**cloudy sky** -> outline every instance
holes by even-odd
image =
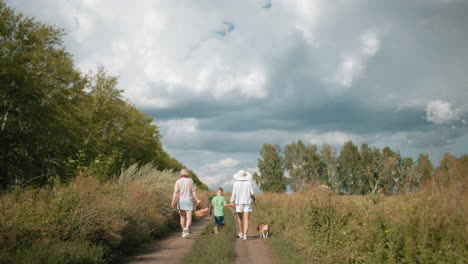
[[[386,145],[415,158],[419,152],[430,152],[433,144],[432,160],[438,160],[441,151],[450,151],[456,154],[465,153],[468,146],[468,15],[468,0],[237,0],[158,1],[154,0],[6,0],[9,5],[30,16],[65,29],[65,43],[80,68],[85,72],[94,71],[99,66],[105,67],[109,73],[119,76],[126,98],[154,118],[162,131],[164,145],[169,153],[197,172],[210,187],[229,186],[228,178],[239,168],[256,168],[258,153],[263,143],[285,144],[298,139],[315,144],[329,143],[338,147],[346,140],[382,147]]]

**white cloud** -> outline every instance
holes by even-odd
[[[360,36],[361,50],[362,55],[373,56],[379,51],[380,45],[380,41],[377,35],[374,31],[367,31]]]
[[[345,87],[351,87],[353,82],[362,72],[364,68],[363,62],[362,62],[361,58],[357,57],[353,57],[349,56],[350,57],[345,57],[341,63],[335,75],[335,81]]]
[[[435,124],[444,124],[449,123],[454,121],[458,118],[457,117],[456,113],[452,110],[452,107],[449,102],[439,100],[435,100],[428,103],[426,107],[426,120]]]
[[[227,191],[231,189],[233,185],[233,181],[232,177],[238,170],[239,161],[231,158],[227,158],[214,163],[209,163],[204,165],[196,171],[201,180],[205,183],[212,189],[219,187],[223,187]]]
[[[208,163],[202,166],[195,171],[202,181],[208,185],[210,189],[215,189],[219,187],[223,188],[225,192],[230,192],[234,183],[233,176],[236,173],[241,169],[248,171],[253,174],[258,172],[258,168],[242,168],[239,160],[231,158],[226,158],[213,163]],[[257,185],[253,182],[254,191],[257,192],[259,191]]]
[[[177,141],[183,147],[191,146],[196,143],[192,140],[199,135],[199,127],[198,129],[199,122],[197,119],[191,118],[182,119],[161,121],[156,124],[159,125],[160,129],[167,139],[165,142],[171,144],[176,144]],[[171,142],[175,140],[176,142]]]
[[[305,137],[310,143],[318,145],[326,144],[335,145],[341,145],[346,142],[349,141],[353,141],[354,143],[358,143],[363,141],[362,137],[361,137],[357,135],[350,134],[339,131],[334,131],[322,133],[317,133],[319,132],[312,131]]]
[[[376,32],[372,30],[368,30],[359,36],[359,51],[352,55],[348,55],[343,57],[334,76],[334,80],[340,85],[348,88],[352,86],[353,82],[364,72],[369,59],[374,56],[379,52],[380,46],[380,40]]]
[[[302,34],[305,40],[315,45],[315,31],[321,12],[320,1],[297,0],[292,2],[287,0],[271,3],[271,8],[264,8],[267,4],[263,1],[249,1],[214,3],[201,1],[189,2],[143,0],[135,2],[108,0],[65,1],[57,0],[42,0],[41,5],[48,8],[38,8],[35,0],[19,0],[14,2],[29,15],[33,15],[46,22],[64,27],[67,33],[66,40],[68,46],[73,50],[78,66],[87,72],[103,66],[112,74],[120,76],[120,85],[129,99],[139,107],[152,108],[167,108],[173,106],[169,99],[182,94],[187,97],[194,96],[212,97],[217,100],[229,98],[266,98],[269,94],[268,86],[270,78],[268,70],[268,55],[286,53],[292,44],[289,40],[292,34],[297,33]]]

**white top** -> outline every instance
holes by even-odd
[[[179,199],[181,200],[185,200],[192,199],[192,192],[196,190],[196,186],[191,178],[181,177],[176,181],[175,185],[174,190],[176,193],[180,193]]]
[[[232,204],[233,203],[237,205],[243,204],[247,204],[248,205],[252,204],[252,200],[251,196],[255,194],[254,193],[251,181],[236,181],[234,184],[231,199],[230,199]]]

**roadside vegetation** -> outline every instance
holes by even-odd
[[[236,224],[233,216],[230,210],[226,209],[225,218],[226,225],[217,235],[213,231],[213,222],[209,224],[204,232],[195,243],[189,253],[184,258],[183,263],[189,264],[190,263],[199,263],[210,264],[221,263],[230,264],[234,262],[236,255],[235,247],[236,235]]]
[[[258,196],[258,203],[263,217],[262,221],[270,223],[272,235],[269,242],[280,263],[466,263],[468,259],[468,232],[467,228],[468,210],[467,196],[468,184],[468,160],[465,155],[459,158],[446,154],[430,180],[415,193],[391,196],[381,194],[369,195],[339,195],[319,186],[311,184],[303,188],[303,190],[290,195],[269,193]]]
[[[129,253],[142,243],[158,237],[176,227],[178,223],[175,210],[169,208],[172,186],[178,174],[167,171],[161,172],[148,165],[141,167],[134,165],[123,171],[115,181],[103,183],[86,175],[77,176],[69,185],[37,189],[16,189],[0,197],[0,263],[105,263],[116,259],[122,254]]]

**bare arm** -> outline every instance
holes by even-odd
[[[180,193],[181,192],[175,191],[174,191],[172,200],[171,204],[171,208],[174,208],[175,207],[179,197]]]
[[[197,203],[200,203],[202,201],[197,197],[196,192],[194,189],[192,192],[192,195],[195,199]]]
[[[252,184],[250,182],[250,192],[251,198],[253,203],[255,204],[256,199],[255,196],[255,192],[254,192]]]
[[[233,189],[230,200],[231,204],[234,204],[234,202],[236,198],[237,193],[236,188],[236,184],[234,184]]]

